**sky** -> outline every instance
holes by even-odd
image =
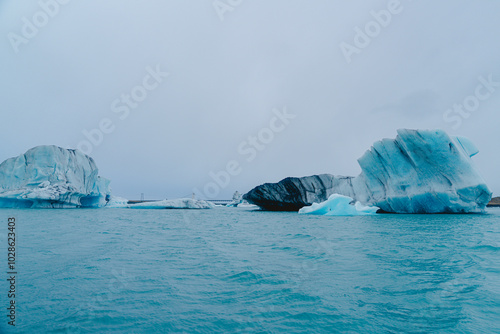
[[[0,120],[1,160],[16,156],[37,145],[56,145],[66,148],[78,148],[94,158],[102,176],[110,179],[113,194],[131,199],[159,199],[189,196],[195,191],[199,198],[229,199],[236,190],[243,193],[264,182],[276,182],[288,176],[304,176],[323,173],[357,176],[360,172],[357,160],[376,140],[395,137],[399,128],[438,129],[470,138],[481,152],[473,159],[494,195],[500,195],[499,115],[500,99],[500,26],[498,1],[430,0],[349,1],[331,0],[203,0],[98,1],[41,0],[41,1],[0,1]]]

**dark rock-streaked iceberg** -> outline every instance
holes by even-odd
[[[491,193],[470,158],[479,152],[471,141],[463,137],[452,137],[441,130],[413,130],[401,129],[395,139],[384,139],[375,143],[358,161],[362,170],[358,177],[338,177],[326,174],[301,178],[288,178],[276,184],[265,184],[255,188],[245,195],[244,199],[267,210],[279,210],[294,211],[317,202],[326,201],[329,196],[335,193],[347,196],[366,205],[376,206],[385,212],[400,213],[470,213],[483,212],[491,197]]]
[[[105,205],[110,195],[109,180],[99,177],[97,167],[93,159],[77,150],[70,150],[54,146],[38,146],[29,150],[23,155],[5,160],[0,166],[0,207],[45,208],[101,207]]]
[[[328,174],[317,175],[298,178],[296,177],[289,177],[277,183],[267,183],[257,187],[245,194],[243,198],[249,202],[258,206],[265,210],[274,211],[297,211],[305,206],[309,206],[316,202],[317,203],[325,201],[331,195],[335,193],[340,193],[344,194],[347,190],[346,186],[350,184],[352,178],[346,177],[338,177]],[[354,196],[346,195],[352,197]]]

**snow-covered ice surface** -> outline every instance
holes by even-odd
[[[352,205],[353,199],[350,197],[338,194],[332,194],[326,201],[319,203],[314,203],[310,206],[305,207],[299,210],[299,214],[323,215],[332,216],[344,216],[367,215],[371,215],[376,214],[379,209],[378,207],[370,206],[365,206],[358,202]]]
[[[110,194],[109,180],[99,177],[97,167],[93,159],[77,150],[70,150],[54,146],[38,146],[29,150],[23,155],[5,160],[0,166],[0,207],[45,208],[103,207]]]
[[[127,206],[128,208],[139,209],[211,209],[215,207],[213,203],[206,201],[202,200],[198,200],[186,198],[180,199],[165,200],[152,202],[147,202],[136,204],[132,204]]]

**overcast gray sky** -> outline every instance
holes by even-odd
[[[130,198],[171,198],[189,195],[197,187],[202,198],[214,172],[220,176],[217,198],[229,198],[235,190],[245,192],[263,182],[275,182],[287,176],[303,176],[321,173],[356,175],[361,171],[356,160],[378,139],[395,137],[397,128],[445,129],[449,134],[468,136],[481,151],[474,159],[494,194],[500,195],[499,119],[500,86],[490,82],[500,82],[500,1],[414,1],[266,0],[247,0],[67,1],[0,1],[0,100],[2,104],[0,160],[21,154],[35,145],[52,144],[68,148],[84,147],[97,162],[101,175],[110,179],[114,194]],[[284,121],[273,118],[284,111],[292,116]],[[453,109],[453,105],[466,103],[470,111]],[[233,174],[227,182],[220,172],[229,169]],[[84,135],[85,131],[93,135],[94,144]],[[102,137],[94,130],[103,127]]]

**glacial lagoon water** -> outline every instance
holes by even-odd
[[[486,215],[389,215],[342,217],[306,216],[295,213],[254,212],[243,209],[217,208],[212,210],[135,210],[119,209],[45,210],[0,210],[1,269],[0,298],[2,313],[0,328],[1,333],[373,333],[500,333],[500,209],[491,209]],[[16,217],[16,328],[7,325],[7,219]]]

